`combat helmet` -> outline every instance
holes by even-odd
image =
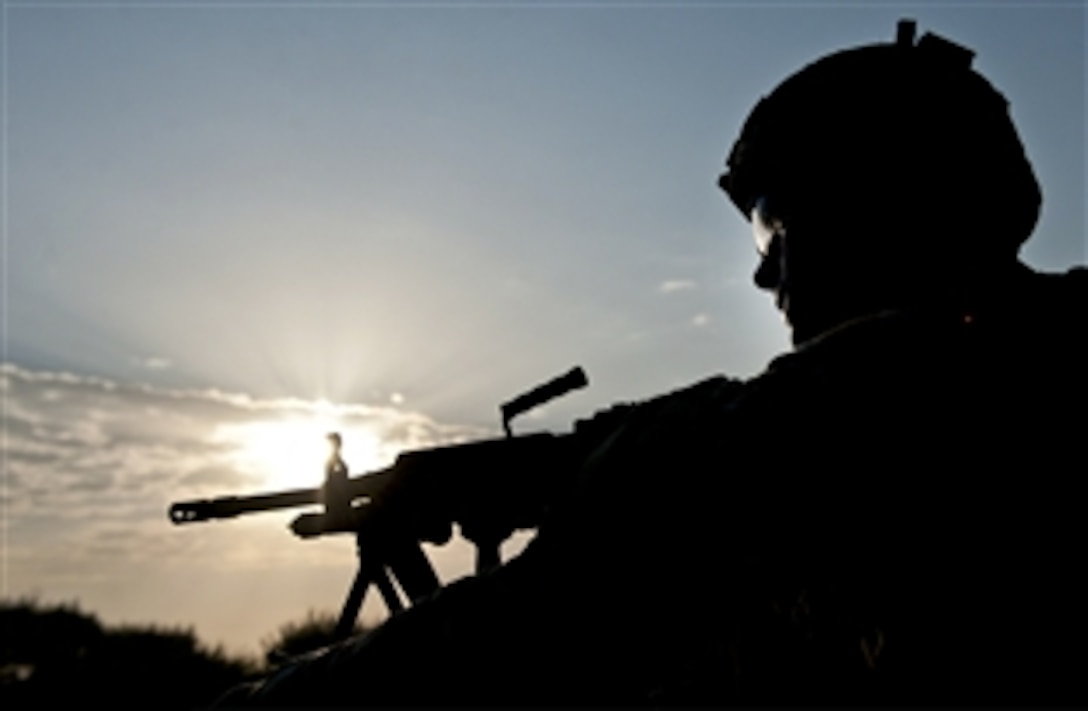
[[[787,194],[826,210],[849,210],[854,220],[895,218],[902,234],[933,228],[935,222],[954,232],[956,243],[1014,254],[1036,226],[1041,203],[1040,188],[1011,118],[1006,98],[971,67],[974,51],[929,33],[916,42],[914,21],[899,22],[896,41],[837,51],[801,69],[760,100],[747,119],[727,159],[727,171],[718,182],[747,220],[761,196]]]

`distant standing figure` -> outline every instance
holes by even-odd
[[[340,520],[349,516],[351,511],[351,502],[347,491],[348,475],[347,465],[341,457],[340,452],[342,441],[340,434],[333,432],[326,435],[330,445],[330,453],[325,468],[325,478],[323,488],[323,496],[326,515],[335,520]]]

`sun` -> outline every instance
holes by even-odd
[[[322,484],[330,447],[327,436],[331,432],[340,432],[343,442],[341,453],[351,475],[358,475],[380,468],[380,439],[374,431],[364,426],[347,426],[335,414],[319,411],[323,408],[314,408],[314,412],[220,425],[213,438],[229,447],[233,467],[259,478],[266,490],[279,490],[316,487]]]

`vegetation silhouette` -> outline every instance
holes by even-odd
[[[32,598],[0,601],[0,706],[6,709],[63,705],[188,709],[206,707],[227,688],[275,668],[278,664],[331,643],[337,619],[333,612],[310,610],[303,619],[287,621],[261,643],[265,660],[229,654],[220,646],[209,646],[199,641],[192,628],[175,628],[152,624],[106,626],[92,613],[82,611],[77,602],[46,604]],[[358,635],[368,628],[357,623],[353,632]]]
[[[285,622],[273,635],[264,639],[261,644],[266,665],[273,667],[336,642],[338,638],[336,632],[339,615],[331,611],[318,611],[311,609],[302,620]],[[370,629],[357,620],[350,634],[356,635],[366,632]]]

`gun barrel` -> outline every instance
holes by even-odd
[[[210,499],[201,499],[174,503],[169,510],[170,519],[176,524],[234,517],[241,514],[281,509],[320,503],[322,491],[318,488],[309,488],[281,492],[248,496],[229,496]]]
[[[228,496],[211,499],[201,499],[173,503],[169,509],[169,517],[176,524],[204,521],[215,519],[231,518],[240,515],[323,503],[322,488],[318,487],[244,496]],[[387,469],[348,479],[347,491],[351,499],[370,496],[386,482],[390,476]]]

